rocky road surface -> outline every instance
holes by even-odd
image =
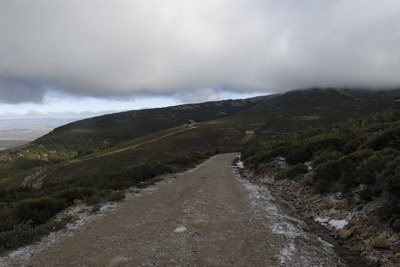
[[[180,174],[171,179],[139,194],[120,204],[114,209],[74,230],[48,247],[42,248],[38,247],[27,257],[3,259],[1,263],[7,266],[186,266],[346,266],[335,253],[331,245],[322,240],[310,231],[306,224],[292,216],[291,211],[272,197],[267,188],[255,185],[235,175],[231,163],[237,154],[223,154],[214,157],[190,171]]]

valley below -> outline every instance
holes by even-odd
[[[337,256],[332,245],[322,240],[318,235],[314,234],[304,222],[296,218],[292,211],[274,198],[266,187],[253,184],[239,176],[231,164],[237,153],[216,155],[194,169],[175,175],[171,175],[158,184],[129,195],[125,201],[95,215],[93,219],[83,224],[85,212],[75,214],[75,221],[56,238],[46,238],[41,242],[18,250],[0,259],[1,266],[184,266],[346,266],[345,262]]]

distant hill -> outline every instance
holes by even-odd
[[[67,148],[75,148],[83,145],[95,150],[129,140],[137,137],[193,122],[201,122],[230,117],[237,115],[256,114],[266,115],[266,112],[298,113],[303,111],[306,115],[317,111],[319,116],[331,116],[327,112],[336,112],[341,118],[356,117],[367,112],[374,112],[392,106],[396,106],[400,96],[400,90],[378,90],[374,91],[368,90],[320,88],[309,89],[292,91],[285,93],[240,100],[230,100],[191,104],[163,108],[138,110],[99,116],[67,124],[38,139],[33,143],[45,145],[54,144],[58,145],[62,144]],[[340,112],[333,107],[341,108]]]
[[[100,116],[71,123],[58,128],[33,142],[34,144],[49,145],[62,145],[68,149],[86,149],[83,153],[87,153],[142,136],[193,122],[202,122],[222,118],[230,117],[243,111],[256,106],[268,97],[259,97],[243,100],[231,100],[184,105],[162,108],[137,110]]]

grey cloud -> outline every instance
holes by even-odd
[[[2,77],[0,74],[0,102],[7,103],[33,102],[41,102],[45,93],[45,89],[43,85],[39,82],[33,80],[15,79],[8,77]]]
[[[266,0],[170,0],[116,0],[112,1],[100,0],[36,0],[0,0],[0,67],[1,101],[6,102],[40,101],[44,92],[37,84],[9,82],[10,76],[15,81],[40,81],[63,89],[70,94],[99,97],[124,96],[139,94],[178,94],[191,98],[190,93],[185,93],[187,89],[216,88],[222,85],[236,90],[281,91],[312,86],[395,87],[400,85],[400,51],[398,47],[400,41],[399,0],[341,0],[337,1],[297,0],[280,1]]]

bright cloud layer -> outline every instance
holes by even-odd
[[[205,88],[203,92],[205,100],[219,98],[213,94],[226,91],[241,92],[262,91],[269,92],[316,86],[385,87],[398,87],[400,83],[400,2],[396,0],[340,0],[336,1],[298,0],[279,1],[271,0],[115,0],[111,1],[99,0],[0,0],[0,103],[42,102],[49,91],[71,96],[81,96],[98,98],[121,97],[133,97],[137,95],[166,95],[186,98],[199,97],[199,90]]]

